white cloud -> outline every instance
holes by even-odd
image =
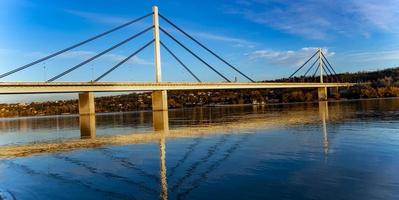
[[[399,1],[395,0],[386,0],[382,2],[379,0],[369,0],[365,1],[353,1],[355,11],[363,18],[363,20],[379,28],[384,30],[391,31],[398,28],[397,25],[399,18]]]
[[[201,38],[200,42],[205,44],[205,47],[206,45],[208,40],[212,40],[218,42],[226,43],[234,47],[253,48],[259,45],[257,42],[251,41],[244,39],[236,37],[232,37],[230,36],[212,33],[208,33],[192,30],[185,30],[187,33],[197,39]],[[181,34],[181,32],[173,28],[166,28],[164,29],[170,33]]]
[[[399,61],[399,50],[390,50],[388,51],[369,51],[357,52],[349,53],[345,55],[343,55],[343,58],[347,59],[353,62],[362,62],[381,61]]]
[[[84,18],[88,20],[93,21],[99,23],[110,24],[114,24],[119,25],[125,23],[130,20],[132,20],[132,18],[127,18],[104,14],[91,12],[82,11],[74,10],[65,10],[67,13]],[[194,31],[188,31],[191,35],[207,39],[226,43],[230,43],[232,46],[239,47],[254,48],[257,44],[257,43],[243,39],[229,36],[202,32]],[[177,30],[173,29],[169,29],[165,28],[170,32],[178,32]]]
[[[75,58],[84,59],[88,59],[98,54],[97,52],[89,51],[70,51],[60,55],[60,57],[65,58],[70,58],[77,59]],[[98,58],[98,60],[103,60],[115,62],[119,62],[126,58],[129,55],[113,54],[106,54]],[[148,61],[137,56],[134,56],[125,63],[131,64],[148,65],[153,65],[153,62]]]
[[[269,63],[284,65],[288,65],[294,67],[295,67],[302,64],[309,58],[317,51],[317,47],[305,47],[298,50],[294,50],[278,51],[270,49],[266,49],[258,50],[252,52],[248,54],[249,58],[253,60],[258,60],[260,59],[265,61]],[[326,48],[322,48],[323,53],[324,53],[327,58],[332,56],[335,55],[335,52],[331,52]]]
[[[0,54],[8,54],[17,53],[20,51],[17,50],[4,48],[0,48]]]
[[[334,37],[335,34],[343,34],[347,36],[362,36],[368,38],[375,32],[381,31],[384,32],[399,32],[397,24],[399,20],[399,1],[395,0],[388,0],[383,2],[375,0],[338,0],[334,1],[326,0],[309,0],[295,1],[283,0],[279,1],[271,0],[266,1],[254,0],[248,0],[246,1],[240,0],[233,6],[226,6],[225,13],[240,15],[253,22],[267,26],[291,34],[299,35],[307,38],[318,39],[324,39],[330,37]]]
[[[88,20],[100,23],[111,24],[121,24],[125,23],[131,19],[123,17],[119,17],[111,15],[104,14],[92,12],[83,11],[75,10],[71,10],[67,9],[63,11],[76,16],[81,17]]]
[[[244,39],[227,36],[214,34],[199,32],[193,32],[192,31],[193,35],[207,39],[223,42],[229,43],[236,47],[242,47],[253,48],[258,44],[255,42],[249,41]]]
[[[90,51],[67,51],[69,52],[65,52],[65,53],[60,55],[61,58],[76,58],[87,59],[95,55],[97,53]]]
[[[154,63],[150,61],[148,61],[144,59],[137,56],[134,56],[125,63],[127,63],[131,64],[146,65],[153,65]],[[107,59],[112,60],[116,62],[120,62],[121,61],[127,57],[127,55],[113,54],[108,54],[103,56],[105,57],[103,58]]]

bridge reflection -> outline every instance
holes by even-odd
[[[232,134],[223,134],[215,144],[207,147],[207,153],[189,165],[186,169],[182,168],[183,164],[201,142],[202,135],[211,132],[229,129],[229,127],[237,132],[237,128],[262,128],[266,120],[270,125],[280,122],[280,124],[283,117],[285,120],[284,125],[291,123],[313,123],[321,120],[321,130],[323,138],[323,151],[327,156],[329,149],[329,145],[327,129],[327,123],[329,119],[329,106],[327,102],[319,102],[318,110],[319,116],[311,114],[305,117],[303,113],[285,114],[280,117],[267,119],[261,118],[257,115],[254,118],[242,116],[237,117],[233,123],[226,124],[224,123],[209,125],[209,118],[205,121],[202,117],[207,115],[201,109],[197,115],[191,117],[210,126],[206,129],[200,128],[197,132],[187,129],[177,132],[169,127],[169,115],[168,111],[161,111],[153,112],[153,133],[129,135],[130,138],[139,138],[139,140],[133,140],[126,143],[145,142],[157,142],[159,150],[159,175],[147,172],[127,159],[119,157],[114,151],[104,147],[98,148],[102,155],[115,162],[121,163],[122,166],[127,168],[148,179],[159,183],[159,189],[155,189],[143,183],[132,180],[117,173],[102,172],[88,162],[74,158],[69,157],[57,151],[70,150],[58,146],[58,149],[48,151],[48,144],[39,152],[53,152],[54,157],[68,163],[76,165],[85,169],[94,175],[118,180],[135,186],[148,195],[153,195],[159,192],[159,198],[164,200],[170,197],[178,199],[187,199],[190,194],[204,183],[209,178],[209,174],[215,170],[233,155],[245,142],[250,137],[250,133],[241,134],[240,138],[230,142],[230,138],[234,138]],[[93,115],[86,115],[80,118],[81,143],[74,141],[70,142],[77,145],[71,147],[77,148],[88,147],[84,145],[92,143],[96,147],[108,144],[117,144],[109,141],[105,141],[100,137],[96,137],[96,117]],[[186,148],[186,152],[182,154],[182,158],[178,160],[175,166],[171,167],[169,173],[167,170],[166,153],[167,149],[166,141],[170,138],[176,138],[179,137],[195,137],[193,144]],[[269,111],[263,106],[255,106],[251,108],[251,113],[263,113]],[[34,171],[27,166],[13,163],[12,166],[23,169],[30,173],[37,174],[41,173]],[[25,149],[26,154],[13,154],[16,156],[32,155],[31,146]],[[56,174],[40,174],[46,176],[50,176],[56,179],[61,178]],[[61,177],[64,181],[73,182],[78,180],[71,180],[66,177]],[[118,142],[120,138],[111,137],[110,140]],[[137,121],[145,121],[142,113],[138,115],[142,117]],[[178,168],[184,174],[179,174],[175,173]],[[173,180],[172,184],[168,183],[168,179]],[[106,193],[110,191],[96,190]],[[62,145],[69,146],[67,142]],[[113,195],[122,195],[120,194],[110,194]]]
[[[159,178],[160,176],[160,199],[164,200],[168,199],[168,189],[167,178],[166,159],[166,152],[165,135],[169,131],[165,130],[159,132],[160,136],[159,147],[160,167],[160,173]]]
[[[329,150],[329,145],[328,136],[327,125],[326,121],[328,121],[329,117],[328,106],[328,102],[326,101],[322,102],[319,102],[319,112],[322,124],[323,140],[323,146],[325,155],[327,155]]]
[[[168,200],[168,187],[167,178],[166,155],[166,135],[169,134],[169,122],[168,111],[153,111],[153,127],[157,134],[159,134],[159,149],[160,171],[159,175],[160,189],[160,200]],[[91,115],[86,115],[80,116],[80,127],[81,139],[94,139],[96,136],[96,128],[95,115],[89,114]],[[72,160],[64,157],[63,159]],[[145,188],[150,191],[152,189]],[[151,177],[151,175],[146,175]],[[88,167],[85,168],[91,169]],[[143,119],[143,115],[139,115],[142,116]],[[140,186],[143,187],[145,186]]]
[[[94,114],[90,114],[86,115],[81,115],[79,119],[81,139],[94,139],[96,136],[96,118]]]
[[[169,122],[168,111],[153,111],[153,127],[157,134],[159,134],[159,149],[160,171],[159,177],[160,183],[160,199],[164,200],[168,200],[168,187],[167,180],[166,157],[166,143],[165,145],[166,140],[165,135],[169,133]],[[81,139],[96,139],[96,126],[95,115],[91,114],[87,115],[81,115],[79,119],[80,119],[80,127]],[[140,121],[143,121],[143,115],[141,114]],[[69,158],[63,158],[68,159]]]
[[[320,102],[319,107],[316,111],[313,104],[288,105],[274,106],[275,107],[265,106],[228,107],[216,108],[202,108],[185,110],[171,111],[143,112],[127,114],[105,115],[85,115],[78,121],[80,124],[80,139],[72,139],[76,136],[71,135],[59,142],[64,133],[69,134],[64,130],[69,126],[75,126],[76,117],[66,117],[66,121],[59,120],[58,117],[48,118],[44,118],[42,123],[40,118],[13,120],[15,121],[4,122],[5,131],[10,131],[10,126],[18,125],[19,128],[12,131],[20,131],[33,139],[34,130],[41,130],[39,125],[49,128],[45,136],[50,138],[42,140],[36,140],[19,144],[10,142],[3,146],[0,145],[0,157],[7,157],[24,156],[39,153],[63,151],[72,150],[78,148],[88,148],[106,145],[118,145],[154,142],[159,141],[160,136],[158,131],[166,131],[164,135],[167,139],[182,138],[193,138],[200,137],[204,135],[223,133],[233,134],[240,130],[244,131],[249,130],[265,129],[290,126],[293,125],[319,123],[321,118],[324,126],[331,117],[333,121],[349,117],[354,114],[347,108],[335,104],[331,109],[333,112],[329,115],[327,102]],[[52,128],[54,132],[56,128],[47,126],[58,126],[61,134],[54,134],[50,135]],[[325,143],[327,147],[327,137],[326,128],[323,128]],[[121,134],[112,134],[116,130]],[[173,128],[169,130],[170,122]],[[123,130],[119,127],[128,127]],[[125,129],[130,132],[123,133]],[[100,133],[101,137],[95,136]],[[96,127],[96,124],[100,126],[100,128]],[[40,124],[31,124],[40,122]],[[25,129],[30,131],[24,132]],[[104,128],[104,123],[107,124]]]

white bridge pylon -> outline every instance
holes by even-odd
[[[304,78],[309,77],[316,78],[317,72],[319,72],[319,82],[322,83],[327,81],[323,79],[325,78],[323,77],[329,77],[333,78],[336,82],[339,82],[338,76],[335,70],[330,63],[324,54],[321,48],[318,48],[314,54],[307,60],[293,73],[288,77],[290,78],[294,78],[294,77],[301,69],[305,69],[306,66],[309,66],[304,74],[300,76]],[[313,75],[309,73],[314,69]],[[311,63],[312,63],[311,65],[307,65]],[[313,63],[311,61],[314,60]]]

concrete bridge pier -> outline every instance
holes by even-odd
[[[96,136],[96,123],[95,116],[94,114],[90,114],[88,115],[80,115],[79,119],[80,123],[80,131],[81,139],[94,139]]]
[[[163,90],[159,91],[153,91],[152,94],[152,100],[153,120],[153,124],[154,130],[159,131],[165,131],[169,130],[168,108],[167,96],[167,92],[166,90]]]
[[[152,94],[152,110],[155,111],[167,111],[168,109],[167,95],[167,91],[165,90],[162,90],[158,91],[153,91]]]
[[[84,93],[79,93],[79,114],[82,115],[95,114],[95,108],[94,97],[94,93],[92,92],[82,92]]]
[[[327,87],[322,87],[318,88],[318,100],[321,101],[327,101]]]
[[[79,102],[78,100],[79,108],[79,116],[80,128],[81,138],[95,138],[96,132],[95,110],[94,93],[92,92],[82,92],[84,93],[79,93]]]

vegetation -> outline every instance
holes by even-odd
[[[351,73],[337,74],[336,76],[328,77],[324,77],[325,82],[345,82],[358,83],[358,85],[350,88],[344,88],[340,90],[338,94],[336,94],[335,98],[357,99],[362,98],[374,98],[395,97],[399,97],[399,67],[393,68],[369,72],[361,72]],[[318,82],[321,77],[295,77],[291,79],[280,79],[267,82]]]
[[[175,108],[199,106],[210,106],[226,104],[257,104],[316,101],[317,97],[317,91],[313,89],[264,89],[260,90],[222,90],[192,91],[168,91],[168,102],[170,108]],[[363,72],[339,74],[334,77],[323,77],[326,82],[338,81],[342,82],[354,82],[359,84],[350,88],[343,88],[335,92],[330,92],[330,98],[341,99],[399,97],[399,68],[392,68],[383,70],[370,72]],[[0,104],[0,117],[28,116],[43,115],[72,114],[78,113],[78,109],[77,100],[67,100],[65,101],[39,102],[34,102],[27,104],[22,103],[18,104]],[[151,109],[151,93],[147,92],[96,98],[96,112],[120,112]],[[317,82],[320,77],[296,77],[291,79],[280,79],[267,82]]]

